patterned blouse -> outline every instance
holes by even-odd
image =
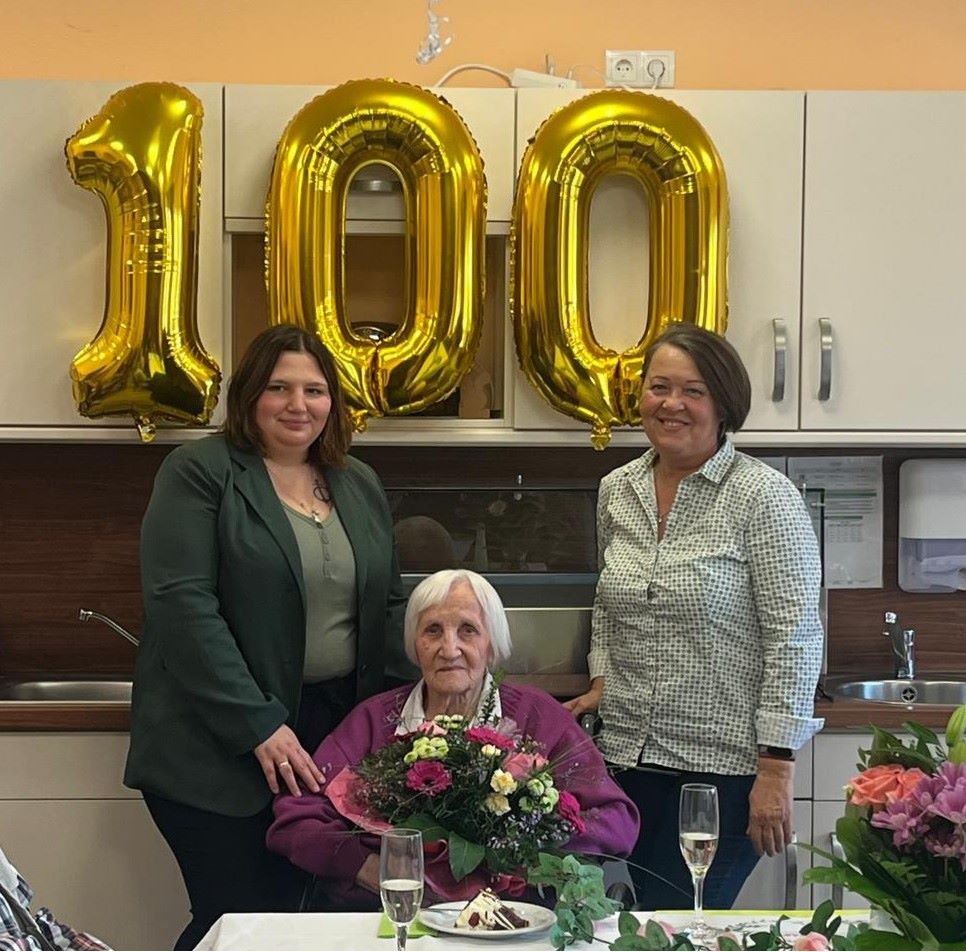
[[[604,676],[601,747],[606,759],[616,764],[654,763],[677,769],[733,775],[756,773],[758,744],[797,749],[821,728],[823,721],[813,718],[814,693],[821,664],[823,637],[818,611],[821,570],[817,541],[800,493],[784,475],[726,443],[701,468],[681,481],[661,542],[657,537],[657,510],[653,471],[657,456],[655,449],[609,474],[601,481],[598,504],[598,544],[601,571],[595,600],[589,669],[591,677]]]

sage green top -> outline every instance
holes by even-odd
[[[294,532],[300,556],[306,596],[305,655],[303,666],[303,681],[310,683],[346,676],[354,670],[356,650],[356,574],[353,552],[337,510],[333,507],[326,519],[318,521],[283,503],[283,508]]]

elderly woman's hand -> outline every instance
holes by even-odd
[[[792,827],[792,810],[794,762],[761,757],[759,761],[759,770],[749,797],[749,823],[747,831],[757,852],[771,856],[780,852],[791,841]]]
[[[318,794],[324,775],[301,745],[293,731],[287,725],[283,725],[254,749],[254,753],[262,769],[269,787],[273,794],[278,794],[280,789],[278,777],[282,779],[292,796],[302,796],[298,781],[299,777],[311,792]]]
[[[574,714],[575,718],[579,718],[583,714],[587,712],[596,712],[599,707],[604,687],[604,677],[597,677],[592,680],[591,687],[589,691],[567,702],[563,706]]]

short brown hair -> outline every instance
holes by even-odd
[[[252,341],[236,367],[229,384],[227,396],[227,415],[222,430],[231,444],[241,449],[256,449],[264,454],[265,448],[255,420],[255,405],[267,386],[279,358],[283,352],[307,353],[315,359],[328,385],[331,401],[330,413],[322,434],[309,446],[308,457],[314,465],[343,467],[351,439],[351,432],[345,400],[335,363],[330,353],[314,334],[296,325],[282,324],[267,328]]]
[[[676,322],[668,326],[646,349],[642,371],[642,382],[646,375],[656,350],[663,345],[671,345],[685,352],[691,357],[708,388],[722,421],[721,434],[738,431],[746,420],[751,404],[751,383],[743,361],[733,346],[723,337],[691,323]]]

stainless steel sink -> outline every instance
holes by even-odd
[[[98,679],[0,680],[0,701],[55,703],[105,703],[130,704],[132,684],[131,680],[104,678]]]
[[[958,675],[935,674],[913,679],[880,678],[876,679],[861,679],[854,676],[844,676],[826,679],[825,688],[833,697],[837,697],[907,706],[924,704],[954,706],[966,703],[966,676]]]

